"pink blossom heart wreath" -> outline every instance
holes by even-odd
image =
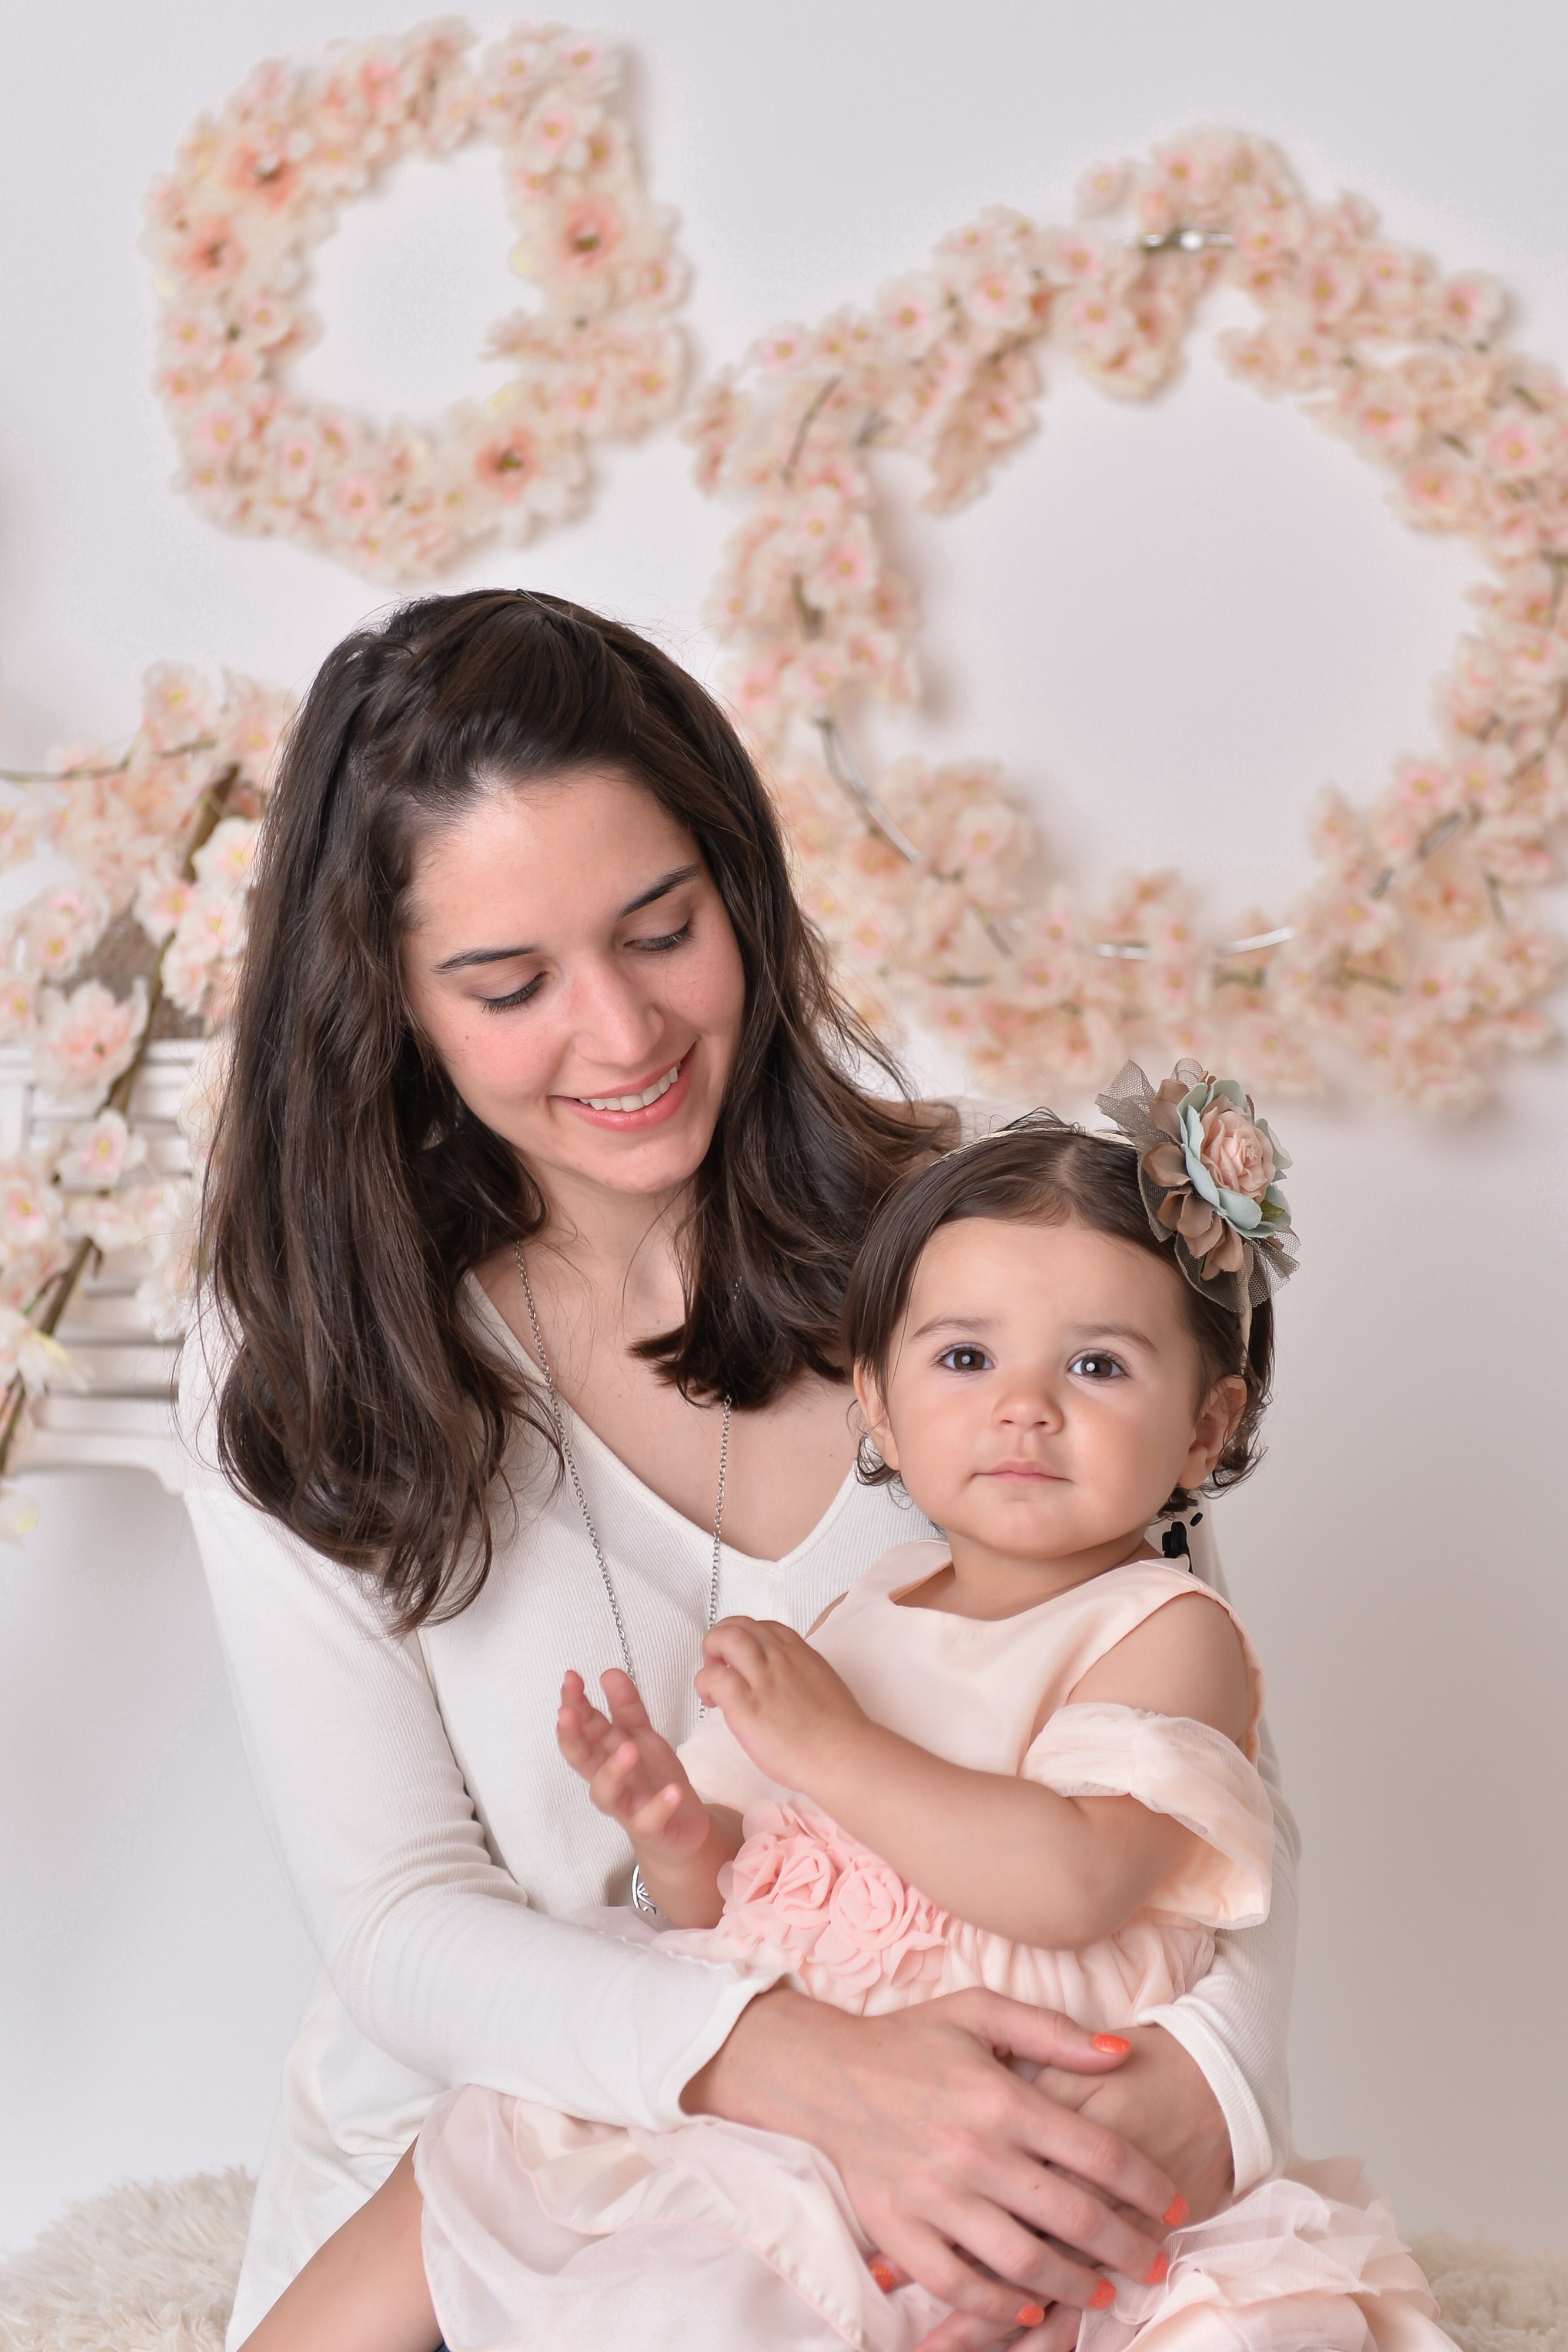
[[[425,579],[492,530],[518,540],[580,508],[587,491],[589,444],[634,435],[678,402],[684,372],[684,342],[670,316],[685,290],[670,214],[644,194],[625,123],[609,106],[620,68],[617,52],[562,27],[515,27],[476,59],[469,29],[451,20],[340,49],[314,68],[263,64],[214,118],[200,117],[149,198],[146,238],[163,306],[156,385],[181,451],[180,486],[207,518],[242,534],[287,536],[380,580]],[[476,136],[498,144],[508,202],[520,234],[512,262],[543,294],[537,313],[516,312],[493,328],[486,352],[513,362],[511,379],[491,398],[456,407],[433,428],[397,420],[383,427],[288,390],[287,365],[319,332],[306,300],[306,256],[335,228],[339,208],[407,156],[444,157]]]
[[[999,207],[942,242],[927,269],[885,286],[873,307],[776,331],[706,390],[688,426],[704,489],[737,491],[747,505],[710,601],[734,700],[762,751],[793,834],[803,890],[852,992],[874,1021],[901,1010],[964,1047],[981,1084],[1033,1099],[1057,1080],[1101,1084],[1137,1045],[1245,1071],[1260,1091],[1315,1087],[1336,1059],[1374,1087],[1417,1104],[1464,1109],[1485,1095],[1484,1069],[1501,1051],[1535,1049],[1552,1033],[1535,1003],[1563,962],[1561,940],[1523,920],[1524,894],[1556,876],[1551,833],[1568,810],[1568,394],[1557,372],[1505,346],[1497,287],[1476,274],[1441,278],[1426,257],[1384,241],[1365,199],[1312,203],[1279,152],[1255,136],[1206,130],[1157,148],[1147,163],[1099,166],[1081,185],[1082,226],[1043,227]],[[1364,811],[1331,794],[1312,835],[1323,871],[1298,907],[1228,940],[1206,935],[1180,877],[1137,877],[1098,910],[1059,888],[1029,904],[1019,877],[1035,847],[1030,821],[990,765],[902,762],[871,789],[851,758],[840,720],[860,694],[915,699],[915,604],[879,545],[871,510],[870,454],[901,449],[927,467],[925,506],[940,513],[974,496],[1034,425],[1038,344],[1054,332],[1103,391],[1145,399],[1173,379],[1201,296],[1217,284],[1245,290],[1256,324],[1220,339],[1228,366],[1266,393],[1289,395],[1394,476],[1397,509],[1417,529],[1467,534],[1489,563],[1479,623],[1436,688],[1440,740],[1427,756],[1399,761],[1385,795]]]

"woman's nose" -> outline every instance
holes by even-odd
[[[638,990],[632,975],[614,962],[592,962],[580,969],[574,977],[572,1011],[578,1048],[588,1058],[619,1073],[633,1073],[658,1039],[664,1025],[661,1004]]]

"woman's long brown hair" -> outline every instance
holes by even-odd
[[[325,662],[289,733],[259,853],[231,1064],[204,1202],[204,1249],[225,1339],[217,1400],[218,1454],[235,1487],[317,1549],[378,1581],[402,1630],[458,1612],[486,1581],[518,1424],[548,1449],[555,1436],[524,1383],[477,1334],[460,1295],[467,1269],[545,1221],[545,1202],[513,1150],[466,1109],[409,1017],[399,952],[419,843],[499,787],[596,768],[628,774],[693,835],[727,909],[746,971],[746,1007],[733,1074],[681,1236],[686,1318],[642,1350],[685,1395],[761,1406],[802,1370],[843,1378],[841,1316],[847,1274],[875,1203],[946,1134],[943,1113],[914,1111],[887,1059],[832,993],[821,946],[794,900],[775,814],[752,763],[720,710],[684,671],[634,632],[553,597],[497,590],[421,600],[346,639]],[[894,1088],[892,1099],[865,1092],[852,1072],[869,1062]]]

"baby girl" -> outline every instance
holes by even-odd
[[[1146,1533],[1251,1466],[1272,1363],[1272,1291],[1293,1263],[1281,1150],[1239,1087],[1185,1066],[1155,1093],[1131,1066],[1103,1103],[1120,1132],[1092,1136],[1041,1112],[946,1157],[891,1198],[868,1237],[850,1290],[847,1335],[865,1426],[862,1475],[899,1481],[942,1538],[890,1551],[802,1638],[781,1624],[732,1617],[711,1631],[695,1687],[708,1712],[678,1755],[650,1725],[627,1676],[604,1675],[605,1712],[567,1675],[559,1738],[595,1804],[624,1825],[669,1949],[751,1971],[865,2014],[977,1986],[1065,2013],[1119,2052],[1121,2030],[1187,1990],[1210,1967],[1215,1930],[1259,1922],[1269,1907],[1273,1818],[1256,1769],[1262,1669],[1232,1612]],[[661,2134],[579,2120],[472,2085],[436,2102],[408,2163],[308,2268],[250,2340],[255,2352],[432,2352],[439,2332],[453,2351],[722,2352],[906,2352],[988,2340],[885,2263],[864,2235],[831,2164],[806,2144],[707,2117]],[[1027,2345],[1143,2352],[1449,2352],[1424,2281],[1354,2163],[1291,2167],[1198,2223],[1173,2208],[1165,2250],[1144,2277],[1089,2276],[1069,2304],[1020,2303],[1013,2326]],[[610,1931],[652,1932],[628,1913]]]

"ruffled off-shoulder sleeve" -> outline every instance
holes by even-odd
[[[1152,1811],[1170,1815],[1197,1839],[1148,1900],[1148,1909],[1176,1913],[1212,1929],[1257,1926],[1269,1916],[1275,1831],[1272,1807],[1258,1772],[1231,1740],[1207,1724],[1113,1704],[1064,1705],[1051,1717],[1025,1755],[1022,1775],[1063,1795],[1128,1795]]]

